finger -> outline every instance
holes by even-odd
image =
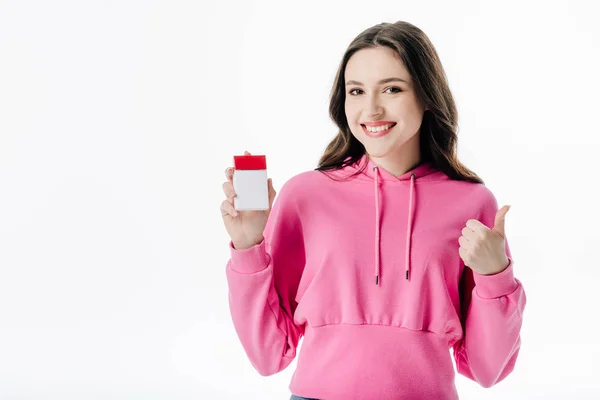
[[[475,239],[477,235],[476,234],[473,230],[467,227],[464,227],[461,232],[463,236],[467,238],[470,241]]]
[[[225,171],[226,178],[230,181],[232,181],[233,177],[234,169],[233,167],[227,167]]]
[[[238,211],[234,208],[233,204],[226,200],[221,203],[221,207],[220,208],[223,216],[229,215],[233,217],[235,217],[239,215]]]
[[[228,181],[226,182],[224,182],[222,186],[224,192],[228,199],[236,196],[235,190],[234,190],[232,182]]]
[[[466,259],[467,255],[467,251],[463,247],[459,247],[459,255],[465,264],[466,266],[467,262]]]
[[[470,248],[471,246],[469,240],[467,239],[463,236],[459,237],[459,242],[460,246],[466,249]]]
[[[494,225],[492,229],[494,231],[500,234],[500,236],[505,237],[505,217],[507,212],[509,211],[510,207],[511,206],[508,205],[504,206],[496,213]]]
[[[479,221],[474,219],[471,219],[467,221],[466,226],[472,230],[477,233],[483,232],[489,229],[489,228]]]
[[[247,151],[246,152],[245,150],[244,155],[251,155],[251,153]]]

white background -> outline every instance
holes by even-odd
[[[483,178],[501,204],[512,204],[505,223],[518,278],[523,282],[528,298],[519,359],[514,373],[494,388],[484,389],[460,375],[456,380],[461,399],[600,399],[599,289],[598,185],[600,33],[594,1],[323,1],[307,2],[259,1],[215,2],[189,1],[14,1],[0,1],[0,399],[288,399],[288,385],[296,362],[276,376],[262,377],[250,365],[236,336],[228,311],[225,265],[229,257],[228,238],[219,212],[225,168],[244,150],[265,155],[276,190],[293,175],[313,168],[336,130],[328,115],[328,97],[336,69],[348,44],[361,31],[377,23],[406,20],[425,30],[439,53],[459,109],[459,158]]]

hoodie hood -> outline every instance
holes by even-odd
[[[378,180],[382,182],[389,182],[410,181],[413,174],[415,175],[415,179],[420,179],[420,181],[439,179],[439,174],[435,174],[440,171],[427,162],[422,163],[398,177],[386,170],[377,166],[367,155],[363,155],[356,163],[349,165],[342,169],[346,173],[352,174],[362,169],[362,173],[356,176],[357,179],[371,181]],[[366,167],[363,169],[363,167],[366,163]]]
[[[374,207],[374,214],[376,230],[375,237],[375,284],[379,286],[380,278],[380,220],[381,216],[380,209],[380,198],[379,193],[383,184],[392,184],[409,185],[408,195],[409,197],[408,208],[408,219],[406,239],[405,278],[409,281],[410,273],[410,260],[411,240],[415,198],[416,194],[415,185],[416,180],[422,181],[435,180],[440,179],[440,174],[446,176],[428,162],[422,163],[398,177],[386,170],[378,166],[365,154],[356,162],[341,169],[350,175],[351,175],[362,169],[361,173],[355,176],[356,179],[373,182],[373,188],[375,196]]]

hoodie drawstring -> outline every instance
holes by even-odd
[[[412,228],[413,210],[414,202],[413,204],[414,190],[414,185],[416,177],[416,174],[411,174],[411,180],[409,200],[409,204],[408,219],[406,239],[406,257],[405,261],[406,275],[406,279],[409,280],[410,262],[410,256]]]
[[[374,185],[375,197],[376,237],[375,238],[375,276],[376,278],[375,282],[377,286],[379,284],[380,264],[380,218],[379,195],[379,172],[377,166],[372,168],[375,173]],[[414,187],[416,176],[413,172],[411,175],[409,201],[408,219],[406,239],[405,278],[409,280],[410,262],[410,250],[413,215],[414,201],[413,203],[414,193]]]
[[[373,169],[375,173],[374,187],[375,195],[375,200],[376,224],[375,253],[375,272],[376,278],[375,282],[377,286],[379,283],[379,279],[380,245],[380,222],[379,199],[379,186],[378,184],[379,180],[379,176],[378,167],[374,167]]]

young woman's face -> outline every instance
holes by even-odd
[[[406,147],[411,147],[411,153],[419,150],[419,130],[425,108],[414,92],[411,77],[401,61],[397,57],[392,49],[385,47],[361,49],[350,57],[345,70],[346,89],[345,112],[351,132],[364,146],[367,152],[371,157],[378,158],[395,157],[401,154],[407,156]],[[367,130],[370,125],[379,124],[385,122],[384,128],[392,127],[386,131],[372,133]],[[400,78],[388,81],[384,81],[392,78]],[[408,142],[403,151],[399,151]]]

